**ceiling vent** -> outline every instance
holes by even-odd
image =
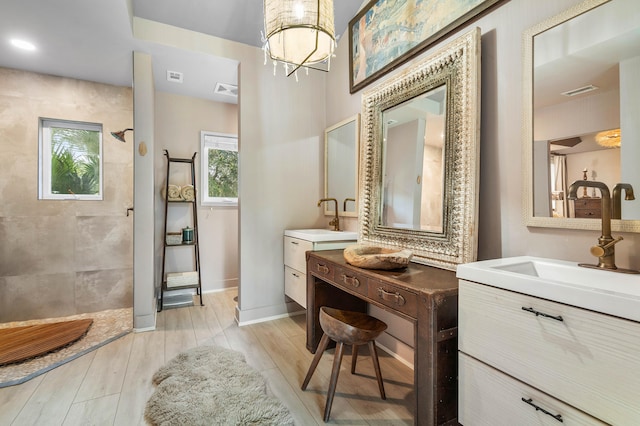
[[[173,71],[167,70],[167,81],[178,83],[183,83],[183,73],[177,71]]]
[[[564,92],[561,93],[562,95],[570,97],[596,90],[598,89],[598,87],[593,85],[589,85],[571,90]]]
[[[228,84],[224,83],[216,83],[215,90],[214,88],[214,93],[217,94],[235,97],[239,96],[238,95],[238,90],[237,85]]]

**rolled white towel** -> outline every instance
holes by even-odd
[[[195,199],[195,190],[193,186],[194,185],[186,185],[181,187],[181,195],[184,200],[189,201],[194,201]]]
[[[181,187],[179,186],[170,184],[169,186],[168,184],[168,199],[171,200],[178,200],[182,199],[181,194]]]

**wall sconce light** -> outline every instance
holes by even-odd
[[[126,142],[126,141],[124,136],[126,131],[132,131],[135,129],[131,128],[127,128],[127,129],[121,131],[115,132],[111,132],[111,135],[116,139],[122,142]]]
[[[596,134],[595,138],[597,143],[603,147],[612,148],[621,147],[621,133],[620,129],[614,129],[612,130],[606,131]]]
[[[263,48],[265,52],[265,65],[267,53],[273,61],[274,67],[274,76],[278,60],[283,63],[287,76],[293,74],[301,67],[305,67],[329,60],[335,47],[334,13],[333,0],[264,0],[264,12],[266,40]]]

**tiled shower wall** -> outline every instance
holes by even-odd
[[[133,100],[131,88],[107,85],[4,68],[0,68],[0,322],[56,317],[132,306],[133,282],[133,217],[126,217],[126,209],[133,206],[133,134],[127,131],[128,143],[122,143],[111,137],[110,132],[133,127]],[[38,121],[40,117],[103,123],[103,201],[53,200],[38,200]]]

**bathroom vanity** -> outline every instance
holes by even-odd
[[[285,295],[292,299],[301,306],[306,309],[306,260],[305,253],[308,251],[315,251],[339,249],[344,248],[356,242],[357,236],[356,232],[340,231],[334,231],[322,229],[301,229],[299,230],[285,230],[284,235],[284,263],[285,285]]]
[[[637,359],[640,348],[640,275],[632,275],[582,268],[571,262],[529,257],[518,257],[477,262],[459,266],[457,273],[459,280],[459,420],[462,425],[567,424],[591,425],[598,424],[631,425],[639,422],[640,364]]]

